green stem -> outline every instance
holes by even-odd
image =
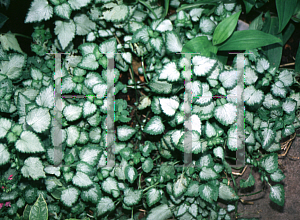
[[[263,189],[259,191],[254,193],[242,195],[239,195],[239,197],[247,196],[251,196],[259,193],[263,191]]]
[[[150,186],[143,190],[143,192],[144,192],[153,187],[159,184],[159,182],[155,183],[155,184]]]
[[[13,34],[13,35],[18,36],[19,36],[30,39],[31,41],[32,39],[32,38],[28,36],[22,34],[14,33]]]
[[[156,19],[158,19],[158,18],[154,11],[151,7],[150,5],[145,2],[141,0],[138,1],[142,4],[152,12]]]

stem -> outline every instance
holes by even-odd
[[[239,195],[239,197],[247,196],[251,196],[259,193],[263,191],[263,189],[262,189],[259,191],[254,193],[242,195]]]
[[[22,34],[14,33],[13,34],[13,35],[18,36],[19,36],[30,39],[31,41],[32,39],[32,38]]]
[[[154,11],[151,7],[150,5],[145,2],[141,0],[139,0],[139,4],[140,2],[142,4],[152,12],[156,19],[158,19],[158,18]]]
[[[155,183],[155,184],[150,186],[143,190],[143,192],[144,192],[153,187],[159,184],[159,182]]]

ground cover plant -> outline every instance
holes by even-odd
[[[173,1],[53,0],[33,0],[24,21],[33,25],[31,49],[35,56],[28,56],[20,47],[14,33],[5,33],[0,36],[0,162],[1,170],[0,217],[4,219],[213,219],[231,219],[229,213],[238,212],[237,205],[241,200],[238,189],[251,187],[255,183],[252,173],[237,186],[231,166],[235,164],[235,153],[243,147],[238,143],[241,130],[237,125],[240,104],[236,98],[240,97],[245,108],[243,113],[245,156],[245,164],[251,165],[261,173],[261,179],[270,189],[270,200],[283,207],[285,199],[284,188],[280,182],[285,177],[278,165],[278,154],[281,150],[280,142],[283,138],[293,136],[300,125],[300,97],[298,75],[300,68],[300,51],[296,57],[295,70],[279,68],[283,47],[295,29],[294,22],[299,22],[300,1],[276,1],[278,16],[273,16],[268,12],[252,21],[248,30],[238,30],[238,20],[241,13],[249,13],[252,8],[262,7],[268,1],[248,0],[240,1]],[[113,154],[115,158],[115,166],[107,166],[109,125],[106,118],[110,111],[110,83],[112,78],[114,85],[113,101],[115,136]],[[237,55],[228,66],[228,53],[233,51],[243,53],[243,71],[238,71],[240,63]],[[112,77],[108,68],[112,57],[115,63]],[[54,153],[61,140],[62,146],[61,155]],[[186,165],[185,154],[192,155],[191,163]],[[56,166],[57,155],[62,157],[62,165]],[[221,208],[217,202],[227,203],[227,209]],[[133,62],[142,63],[135,72]],[[1,15],[2,25],[7,21],[6,15]],[[48,27],[48,20],[53,21],[54,28]],[[60,91],[62,95],[59,104],[56,97]],[[187,129],[187,121],[191,121],[191,129]],[[2,1],[7,8],[10,1]],[[57,87],[57,80],[61,85],[61,91]],[[56,53],[62,54],[58,61]],[[239,86],[242,77],[243,87]],[[242,87],[243,95],[238,93]],[[57,68],[57,62],[63,64]]]

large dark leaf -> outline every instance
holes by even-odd
[[[229,50],[229,51],[234,50],[248,50],[258,48],[276,43],[278,43],[282,44],[282,41],[276,37],[270,34],[265,33],[261,31],[255,30],[244,30],[242,31],[238,31],[234,32],[232,36],[225,42],[218,47],[218,50],[222,51]]]
[[[222,43],[231,36],[231,35],[235,29],[238,21],[238,19],[241,13],[241,11],[239,12],[234,14],[220,22],[216,28],[213,35],[213,44],[216,45]]]
[[[291,18],[295,10],[295,8],[297,4],[297,0],[276,0],[276,4],[277,12],[279,20],[279,28],[278,33],[282,31],[287,24]]]
[[[200,55],[210,57],[212,56],[211,53],[214,54],[218,53],[217,52],[217,47],[212,45],[211,40],[210,42],[206,36],[199,36],[201,37],[196,37],[189,41],[183,46],[182,53],[200,53]]]

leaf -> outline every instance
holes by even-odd
[[[35,100],[36,102],[39,106],[51,109],[54,107],[55,100],[54,99],[54,94],[53,89],[54,89],[52,84],[51,84],[47,87],[43,87],[39,93]]]
[[[269,173],[274,173],[278,168],[278,155],[274,153],[267,155],[262,158],[260,162],[261,163],[261,167],[267,171]]]
[[[102,6],[102,10],[103,8],[107,8],[110,10],[103,10],[102,14],[103,16],[102,18],[106,20],[108,22],[113,22],[117,23],[121,22],[126,21],[129,15],[129,7],[123,4],[118,5],[114,3],[109,3]]]
[[[52,17],[53,13],[53,7],[49,5],[48,1],[46,0],[35,0],[31,2],[31,6],[24,22],[26,23],[39,22],[43,20],[48,20]]]
[[[83,7],[87,6],[91,1],[92,0],[68,0],[68,2],[73,10],[78,10]]]
[[[1,66],[0,73],[7,76],[9,78],[7,79],[13,80],[18,79],[22,74],[22,68],[24,65],[26,61],[25,58],[25,56],[20,54],[15,53],[11,53],[9,56],[9,61],[1,61]]]
[[[183,46],[176,32],[172,31],[166,31],[165,34],[165,42],[166,50],[172,53],[181,52],[183,47]]]
[[[279,28],[278,33],[282,31],[285,27],[291,18],[294,13],[296,5],[297,5],[297,0],[276,0],[276,7],[279,20]]]
[[[80,192],[79,190],[74,187],[70,187],[66,189],[61,192],[61,200],[64,205],[68,207],[72,207],[76,202],[78,199]]]
[[[72,181],[74,185],[82,188],[84,187],[88,187],[92,185],[93,183],[90,179],[88,175],[82,172],[76,172],[76,174],[72,179]]]
[[[204,200],[210,203],[214,203],[212,202],[217,201],[219,192],[218,192],[219,190],[217,185],[214,185],[206,183],[207,184],[201,184],[199,187],[200,197]]]
[[[275,139],[275,135],[276,136],[274,131],[273,130],[269,128],[265,128],[264,130],[260,132],[260,134],[262,138],[262,143],[261,141],[262,147],[262,148],[266,150],[266,148],[267,150],[274,141]]]
[[[295,63],[295,70],[296,72],[300,72],[300,43],[299,41],[298,49],[296,54]]]
[[[2,144],[0,144],[0,166],[4,165],[9,162],[10,158],[10,154],[6,146]]]
[[[213,168],[207,167],[203,167],[199,175],[201,180],[207,181],[210,180],[219,178],[219,174],[214,171]]]
[[[233,124],[236,120],[236,116],[237,108],[234,104],[230,103],[226,103],[225,105],[217,106],[214,110],[214,116],[217,120],[218,121],[225,126],[227,126]]]
[[[179,107],[179,103],[178,101],[171,98],[159,98],[160,103],[161,107],[161,108],[165,114],[169,116],[173,116],[178,108]]]
[[[226,201],[235,201],[239,199],[239,198],[236,194],[234,190],[233,191],[232,187],[228,186],[228,185],[221,182],[220,181],[219,192],[219,198],[220,198]]]
[[[165,129],[165,127],[162,121],[161,117],[157,116],[155,116],[151,118],[149,122],[147,122],[146,126],[145,124],[144,132],[149,134],[152,135],[158,135],[163,133]]]
[[[11,129],[12,125],[11,121],[9,119],[5,118],[0,118],[0,139],[4,138],[9,130]]]
[[[125,169],[125,176],[128,181],[132,184],[136,179],[138,175],[136,168],[131,166],[127,166]]]
[[[57,36],[59,41],[61,45],[63,50],[66,48],[75,36],[76,26],[73,20],[66,21],[66,22],[58,20],[56,21],[55,22],[55,26],[54,31]]]
[[[39,137],[34,133],[30,131],[23,131],[20,136],[20,138],[15,144],[16,148],[19,152],[26,153],[36,153],[45,152],[45,150],[40,141]]]
[[[152,170],[153,166],[153,160],[151,158],[147,158],[143,163],[142,166],[142,170],[143,168],[144,172],[148,173]]]
[[[26,119],[27,124],[32,127],[35,132],[40,133],[41,133],[47,130],[49,127],[51,121],[51,117],[48,109],[40,107],[37,107],[28,112]]]
[[[278,169],[273,173],[271,174],[270,175],[271,180],[275,182],[279,182],[283,180],[286,176],[283,174],[282,170]]]
[[[222,51],[229,50],[229,51],[236,50],[250,50],[276,43],[278,43],[282,44],[282,41],[276,37],[270,34],[265,33],[261,31],[255,30],[245,30],[241,31],[235,31],[229,39],[225,42],[218,46],[218,50]]]
[[[176,64],[175,62],[171,62],[164,65],[164,66],[159,76],[159,79],[166,80],[169,82],[171,82],[178,81],[180,77],[180,73],[177,69]]]
[[[221,146],[219,146],[213,149],[213,153],[214,155],[222,160],[224,160],[225,157],[224,150]]]
[[[32,207],[30,211],[29,218],[31,220],[32,219],[41,220],[48,219],[48,211],[47,204],[42,194],[41,195],[40,193],[38,198]]]
[[[83,14],[76,14],[73,19],[75,24],[76,24],[76,35],[80,35],[81,36],[86,35],[91,32],[91,31],[96,29],[96,23],[90,20],[87,15]]]
[[[216,45],[221,43],[228,39],[234,31],[238,21],[238,19],[241,13],[241,11],[238,12],[234,14],[229,17],[225,18],[224,20],[219,23],[215,30],[213,34],[213,45]]]
[[[189,185],[188,180],[185,176],[181,175],[179,179],[177,179],[177,180],[173,185],[173,193],[174,197],[178,197],[177,198],[184,194],[186,192],[188,185]]]
[[[9,32],[5,34],[1,34],[0,37],[1,45],[3,49],[4,50],[9,51],[9,49],[11,49],[18,52],[23,53],[24,53],[20,47],[18,42],[15,36],[15,34],[12,34],[9,30]]]
[[[155,188],[150,188],[152,189],[149,189],[146,195],[146,200],[149,207],[153,206],[155,204],[161,199],[161,195],[159,190]]]
[[[285,192],[283,188],[283,185],[279,184],[275,185],[270,187],[270,192],[269,197],[271,200],[272,201],[281,206],[285,205],[284,204],[285,198]]]
[[[21,167],[21,172],[24,177],[30,177],[34,180],[37,180],[41,178],[46,178],[45,172],[43,171],[44,167],[42,163],[38,157],[28,157],[24,162],[24,164],[22,168]]]
[[[63,3],[63,4],[55,6],[54,9],[54,13],[58,16],[64,19],[70,19],[70,17],[72,10],[70,6],[71,5],[67,3]]]
[[[209,58],[202,56],[197,56],[199,55],[192,57],[192,62],[194,66],[193,70],[195,75],[198,76],[202,76],[209,75],[215,68],[217,64],[217,60]]]
[[[113,211],[115,209],[115,205],[112,199],[106,196],[104,197],[102,197],[97,205],[97,216],[100,216],[108,212],[109,211]]]
[[[102,183],[102,187],[103,191],[107,192],[105,193],[114,194],[112,195],[116,198],[120,195],[120,191],[118,185],[118,183],[115,178],[111,177],[109,177],[105,179]]]
[[[117,135],[119,140],[122,141],[126,141],[130,139],[136,132],[137,131],[133,128],[127,125],[122,125],[124,126],[119,126],[117,129]]]
[[[237,71],[233,69],[233,70],[226,71],[222,71],[219,75],[218,78],[224,88],[229,90],[234,88],[237,84],[238,76]]]
[[[249,26],[249,30],[261,30],[263,26],[263,22],[262,18],[263,12],[258,16],[251,22]]]
[[[149,214],[146,219],[147,220],[152,220],[167,219],[172,217],[173,215],[170,208],[169,208],[167,204],[162,204],[158,206],[155,206],[157,207],[151,209]]]
[[[243,179],[240,180],[240,186],[241,188],[245,188],[249,187],[254,186],[255,182],[255,180],[252,174],[250,172],[248,179],[246,181]]]
[[[0,14],[0,28],[2,28],[4,24],[5,24],[8,19],[8,17],[1,13]]]
[[[124,191],[124,203],[128,206],[132,206],[137,205],[140,201],[142,197],[143,193],[143,191],[141,190],[134,190],[131,188],[126,188]]]
[[[214,46],[213,45],[208,39],[206,36],[199,36],[201,37],[196,37],[186,43],[183,47],[181,53],[201,53],[202,56],[211,57],[211,53],[214,54],[216,54],[218,50],[218,47]],[[192,54],[192,58],[194,56],[196,56]]]

